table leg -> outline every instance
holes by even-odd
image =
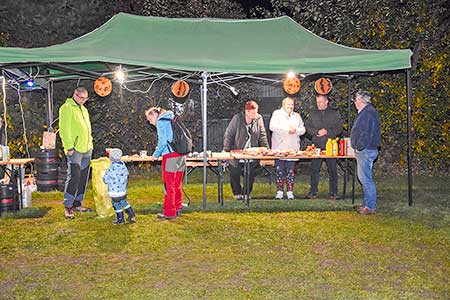
[[[217,162],[218,173],[217,171],[218,181],[218,202],[222,208],[223,206],[223,169],[222,162],[223,161],[219,160]]]
[[[250,167],[251,161],[248,159],[244,161],[247,167],[246,166],[245,183],[245,196],[244,194],[245,201],[247,206],[249,206],[250,200],[250,188],[249,190],[250,184],[250,171],[251,165]]]
[[[348,170],[348,160],[349,159],[345,158],[344,176],[343,185],[343,189],[342,200],[345,200],[346,196],[346,194],[347,178],[349,173]]]

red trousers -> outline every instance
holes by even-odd
[[[164,206],[163,204],[164,209],[163,213],[167,216],[176,216],[176,211],[182,208],[182,181],[186,166],[185,156],[174,152],[162,156],[162,178],[164,185],[165,189]]]

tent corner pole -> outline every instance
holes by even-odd
[[[202,205],[203,209],[206,209],[206,198],[207,176],[207,84],[208,72],[204,71],[201,76],[202,76],[201,97],[202,107],[201,105],[202,111],[202,125],[203,145],[203,200]]]
[[[47,121],[46,119],[47,125],[47,129],[49,132],[52,128],[53,120],[53,85],[52,80],[49,80],[47,83],[47,102],[46,106],[47,112]]]
[[[413,205],[412,192],[412,158],[413,160],[412,153],[412,115],[411,92],[411,82],[410,69],[406,69],[406,82],[407,104],[407,129],[408,159],[408,205],[411,206]]]

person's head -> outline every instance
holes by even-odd
[[[82,105],[88,100],[88,92],[86,88],[81,86],[80,86],[75,89],[73,94],[73,98],[77,104]]]
[[[361,91],[361,90],[357,92],[356,91],[355,96],[353,101],[357,110],[359,110],[366,106],[367,104],[371,103],[371,96],[369,92],[367,91]]]
[[[118,148],[112,148],[114,149],[110,149],[109,153],[109,157],[112,162],[120,161],[122,156],[122,150]]]
[[[152,107],[146,111],[145,112],[146,117],[149,123],[152,125],[156,126],[156,123],[160,114],[161,114],[166,111],[160,107]]]
[[[258,112],[258,108],[259,108],[258,104],[254,101],[252,100],[250,100],[245,103],[244,110],[245,115],[247,118],[252,120],[257,118]]]
[[[295,105],[294,99],[291,97],[287,97],[282,100],[282,107],[289,115],[293,112],[294,108],[294,103]]]
[[[326,95],[317,94],[316,97],[316,102],[318,110],[323,110],[327,109],[328,105],[328,96]]]

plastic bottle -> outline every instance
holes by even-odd
[[[338,154],[338,138],[334,139],[332,141],[332,156],[337,156]]]
[[[339,140],[339,156],[345,156],[346,154],[346,150],[345,139],[343,138]]]
[[[9,154],[10,156],[9,147],[7,146],[1,146],[2,148],[2,160],[5,161],[9,161]]]
[[[22,207],[24,208],[31,207],[32,198],[32,194],[33,188],[30,184],[26,184],[23,188],[22,203]]]
[[[328,138],[326,145],[326,155],[328,156],[332,156],[333,150],[333,143],[331,138]]]

